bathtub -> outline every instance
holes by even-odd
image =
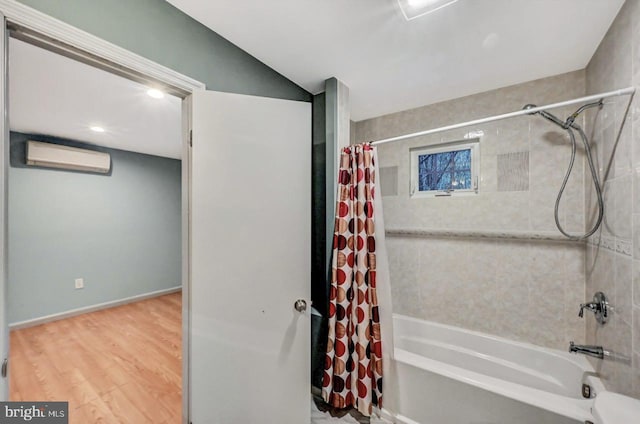
[[[517,342],[481,333],[399,315],[393,315],[394,357],[391,363],[390,393],[385,393],[386,418],[399,424],[579,424],[594,420],[590,410],[595,399],[584,399],[581,392],[583,383],[591,386],[593,396],[605,389],[585,357]]]

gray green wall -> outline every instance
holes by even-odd
[[[111,153],[112,169],[111,175],[101,175],[24,167],[24,143],[26,139],[62,142],[54,138],[11,133],[11,165],[9,172],[9,322],[13,323],[173,287],[180,286],[181,264],[181,161],[118,150],[93,148]],[[74,278],[85,278],[85,288],[77,291],[74,287]]]
[[[312,241],[311,296],[313,307],[321,313],[322,317],[312,316],[311,326],[312,330],[311,377],[312,385],[321,388],[324,369],[324,359],[326,350],[327,328],[325,316],[327,315],[329,286],[328,277],[326,239],[327,235],[326,230],[326,148],[327,144],[326,133],[326,97],[324,93],[313,96],[313,121],[312,180]]]
[[[208,89],[227,92],[306,101],[312,101],[309,93],[272,69],[217,34],[164,1],[159,0],[18,0],[24,4],[172,69],[205,83]]]

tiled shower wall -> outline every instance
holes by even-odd
[[[553,348],[567,349],[570,339],[581,344],[585,338],[585,321],[577,318],[578,307],[585,297],[585,245],[577,243],[540,241],[527,238],[556,232],[553,214],[554,202],[570,157],[570,145],[564,132],[542,118],[528,116],[379,146],[379,161],[384,181],[382,189],[390,265],[394,312],[489,333]],[[585,92],[585,71],[578,71],[355,123],[355,142],[370,141],[517,110],[530,102],[541,105],[583,96]],[[410,199],[409,194],[409,148],[459,140],[472,131],[482,131],[480,194],[471,196]],[[581,151],[561,205],[561,222],[571,231],[583,231],[585,213],[583,156]],[[398,235],[393,229],[434,231],[440,235],[427,237]],[[523,239],[509,240],[499,237],[485,238],[479,232],[494,234],[501,231],[519,234]],[[565,118],[574,109],[570,108],[554,112]]]
[[[623,97],[609,100],[602,110],[588,114],[586,121],[587,131],[591,135],[600,173],[604,182],[605,218],[601,231],[592,237],[587,248],[586,300],[590,300],[596,291],[603,291],[609,297],[614,310],[609,323],[599,326],[591,316],[587,321],[587,341],[592,344],[602,345],[615,355],[611,358],[594,362],[606,385],[610,389],[640,398],[640,111],[639,92],[631,109],[626,115],[627,98]],[[621,11],[586,69],[586,86],[588,94],[592,94],[640,84],[640,0],[627,0]],[[586,209],[589,218],[587,225],[593,221],[596,209],[595,192],[589,179],[585,179]],[[618,142],[616,140],[620,126],[625,115],[627,119]]]

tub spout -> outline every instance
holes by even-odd
[[[570,343],[569,352],[574,353],[580,353],[585,355],[594,357],[602,359],[609,353],[604,350],[602,346],[582,345],[576,345],[572,340]]]

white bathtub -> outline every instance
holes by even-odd
[[[393,315],[395,348],[389,392],[385,393],[388,418],[400,424],[583,424],[588,420],[593,421],[591,410],[594,399],[583,399],[581,392],[583,382],[589,384],[596,395],[603,387],[586,358],[569,353],[516,342],[494,336],[399,315]]]

